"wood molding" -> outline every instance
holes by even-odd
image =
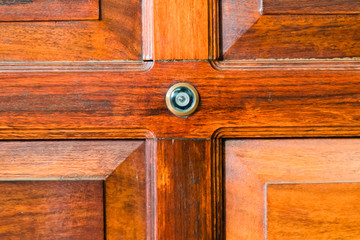
[[[360,82],[360,70],[338,71],[299,70],[295,71],[278,69],[273,71],[264,70],[244,71],[218,71],[212,68],[208,61],[156,62],[152,70],[145,73],[132,72],[128,73],[38,73],[26,74],[20,73],[0,74],[0,137],[9,134],[19,139],[21,132],[36,132],[46,138],[44,131],[54,138],[58,135],[66,135],[61,129],[69,132],[67,136],[71,137],[76,128],[81,132],[104,131],[107,138],[116,137],[116,129],[138,129],[149,130],[158,138],[210,138],[214,131],[222,127],[275,126],[358,126],[360,113],[354,109],[358,109],[360,94],[357,90]],[[188,82],[196,88],[200,96],[199,108],[190,116],[184,119],[175,116],[166,108],[165,97],[170,86],[179,82]],[[132,134],[126,134],[128,139]],[[118,130],[128,132],[132,130]]]
[[[223,44],[221,42],[220,27],[220,1],[218,0],[209,0],[209,58],[210,60],[214,60],[219,59],[222,55],[221,47],[219,47]]]
[[[147,231],[146,236],[147,236],[146,240],[158,240],[158,218],[157,195],[157,139],[146,139],[145,143],[146,149],[145,148],[146,156],[146,196],[147,202],[146,200]]]
[[[154,63],[151,61],[154,57],[154,27],[153,0],[147,0],[141,1],[139,12],[133,13],[132,17],[137,19],[141,13],[139,23],[130,23],[131,19],[125,12],[130,10],[128,5],[137,4],[137,0],[127,1],[125,5],[121,5],[121,12],[114,11],[114,5],[119,4],[116,0],[101,1],[101,13],[97,20],[91,21],[77,21],[61,22],[57,24],[44,22],[6,22],[1,24],[8,24],[3,27],[3,35],[15,37],[19,34],[19,39],[4,39],[0,44],[3,49],[4,57],[0,64],[0,73],[33,73],[102,72],[144,72],[150,70]],[[35,36],[44,41],[44,45],[49,44],[48,49],[58,48],[62,45],[57,43],[58,39],[53,36],[62,35],[62,38],[69,41],[66,51],[72,50],[71,53],[62,53],[60,48],[57,53],[50,56],[37,55],[38,53],[47,54],[45,50],[41,51],[38,49],[33,51],[34,47],[27,47],[26,43],[33,41],[31,36]],[[74,43],[72,41],[77,38],[79,34],[87,37]],[[7,49],[12,49],[10,54],[6,54]],[[140,36],[140,39],[130,39],[138,36]],[[22,56],[15,55],[21,51]],[[127,26],[131,29],[121,29]],[[38,47],[40,49],[42,41],[40,42]],[[81,56],[85,51],[87,55]],[[82,33],[78,33],[80,28]],[[51,38],[48,42],[46,38]],[[140,46],[136,43],[141,42]],[[137,9],[133,7],[131,10]],[[126,20],[126,24],[122,23]]]
[[[279,59],[272,58],[266,59],[244,60],[238,59],[230,60],[224,60],[223,57],[226,51],[230,46],[223,52],[224,38],[221,28],[222,28],[222,14],[228,16],[232,15],[223,13],[224,10],[223,1],[209,0],[209,31],[210,37],[209,56],[210,62],[214,69],[221,71],[238,71],[261,70],[360,70],[360,57],[338,58],[299,58]],[[236,14],[255,14],[254,16],[248,17],[242,17],[237,20],[241,21],[249,21],[248,25],[254,24],[259,17],[263,14],[261,7],[259,8],[257,1],[249,2],[249,9],[234,9]],[[245,30],[241,30],[238,38],[242,35]],[[228,21],[236,21],[234,18]],[[237,26],[242,24],[236,23]],[[238,13],[242,11],[243,10],[245,12]],[[251,6],[254,9],[250,9]],[[228,46],[231,43],[227,43]]]
[[[0,129],[0,139],[3,140],[58,140],[91,139],[152,139],[156,137],[151,131],[144,129],[125,129],[89,128],[67,129],[31,129],[27,128],[25,129]]]
[[[155,49],[154,42],[154,0],[142,0],[142,31],[143,45],[142,54],[143,60],[154,60],[154,47]]]
[[[214,132],[211,142],[212,176],[211,175],[212,183],[212,227],[213,231],[212,233],[213,239],[221,240],[225,239],[225,204],[224,199],[225,195],[225,183],[224,174],[225,162],[224,141],[227,139],[260,139],[277,138],[281,139],[292,138],[320,138],[353,137],[360,137],[360,126],[348,127],[339,126],[325,127],[318,126],[310,127],[298,127],[294,126],[292,127],[260,127],[228,128],[221,128]]]
[[[333,194],[343,188],[346,197],[346,183],[359,183],[360,155],[360,138],[311,139],[272,139],[226,140],[225,145],[225,169],[226,235],[226,239],[308,239],[312,237],[316,239],[328,238],[333,239],[345,237],[351,239],[359,234],[358,230],[348,226],[353,210],[337,207],[336,213],[323,209],[333,205],[339,205],[339,202],[323,202],[325,206],[313,207],[303,207],[301,213],[294,208],[285,207],[290,215],[284,218],[289,221],[289,225],[276,225],[282,221],[273,216],[274,211],[279,213],[277,206],[272,206],[273,199],[282,196],[269,193],[277,187],[284,190],[287,186],[295,184],[303,189],[307,189],[312,196],[318,196],[319,193],[310,191],[317,184],[322,183],[325,194],[331,195],[331,184],[337,183],[338,187]],[[297,198],[295,192],[286,197],[307,201],[309,196],[305,191],[299,194],[304,198]],[[357,206],[360,197],[354,191],[352,197],[357,200],[353,207]],[[341,221],[336,221],[337,231],[333,227],[334,218],[341,218]],[[313,227],[301,230],[302,226],[308,226],[310,221]],[[315,216],[320,213],[324,214],[319,220]],[[279,235],[274,236],[274,231],[280,231]],[[318,231],[318,228],[313,226],[321,226],[322,231]],[[282,202],[285,206],[290,202]],[[295,216],[295,221],[289,216]],[[346,202],[346,198],[341,202]]]
[[[49,61],[45,62],[0,62],[0,73],[53,73],[90,72],[107,72],[111,73],[122,72],[144,72],[148,71],[153,67],[154,63],[153,61],[137,61],[86,61],[64,62]]]
[[[238,71],[261,70],[322,70],[326,71],[337,70],[360,70],[360,58],[354,58],[352,59],[288,59],[269,59],[247,60],[214,60],[210,61],[213,68],[219,71]]]
[[[0,166],[0,182],[17,182],[21,183],[27,181],[56,183],[60,186],[62,180],[71,186],[71,182],[89,180],[98,182],[104,181],[105,213],[107,239],[117,239],[136,235],[136,238],[157,239],[157,215],[156,160],[156,140],[148,137],[145,141],[131,140],[122,141],[112,140],[69,140],[72,136],[60,135],[57,139],[67,139],[67,141],[5,141],[0,144],[0,159],[2,158]],[[74,138],[86,138],[107,139],[110,135],[103,138],[100,132],[75,133]],[[149,132],[133,131],[130,136],[121,131],[121,138],[146,138]],[[112,135],[111,139],[118,139],[120,135]],[[38,140],[44,138],[36,138],[30,133],[33,138]],[[124,223],[119,227],[118,222]],[[130,214],[123,215],[124,211]],[[129,198],[134,201],[129,203]],[[52,138],[48,136],[47,140]]]
[[[300,126],[279,127],[277,126],[270,126],[266,127],[245,127],[241,128],[237,127],[231,128],[221,128],[215,131],[211,139],[249,138],[306,138],[306,137],[310,138],[316,137],[320,138],[325,137],[360,137],[360,126],[353,126],[349,127],[343,126],[306,126],[308,127]]]

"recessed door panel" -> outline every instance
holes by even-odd
[[[356,139],[296,139],[292,140],[230,140],[225,142],[225,191],[226,239],[267,239],[271,240],[280,239],[352,239],[360,234],[360,224],[357,212],[360,207],[360,184],[360,140]]]

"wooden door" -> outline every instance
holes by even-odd
[[[258,0],[185,0],[181,1],[147,0],[60,1],[56,0],[0,0],[0,193],[0,239],[287,239],[359,239],[358,209],[359,195],[358,172],[360,124],[359,5],[358,1]],[[190,116],[177,116],[170,112],[166,100],[168,90],[175,84],[184,82],[192,85],[199,94],[199,104]]]

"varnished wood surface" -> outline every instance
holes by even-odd
[[[251,28],[248,29],[224,55],[224,59],[279,59],[330,58],[351,58],[360,56],[360,45],[357,43],[360,36],[360,23],[358,15],[310,15],[306,16],[300,15],[266,15],[261,17]]]
[[[308,0],[263,0],[263,13],[266,14],[356,14],[360,13],[360,3],[356,0],[329,0],[331,1],[321,0],[316,1]]]
[[[155,59],[208,59],[208,47],[209,43],[208,22],[208,0],[184,0],[180,1],[154,0],[154,12],[155,46]]]
[[[354,127],[360,125],[359,100],[360,72],[355,70],[343,71],[319,70],[297,70],[231,71],[217,71],[207,62],[156,62],[154,68],[145,73],[95,74],[88,73],[66,74],[47,73],[43,74],[0,74],[0,130],[4,130],[2,138],[21,138],[19,131],[35,128],[42,137],[41,130],[48,133],[48,129],[83,129],[114,129],[118,128],[135,129],[148,129],[157,137],[194,137],[209,138],[218,129],[224,127],[280,127],[285,126],[316,127],[329,127],[333,126]],[[200,105],[196,112],[188,118],[179,118],[171,114],[166,107],[165,96],[168,89],[173,83],[187,81],[196,87],[200,95]]]
[[[220,44],[221,52],[222,54],[226,53],[231,46],[245,33],[254,25],[261,15],[262,5],[262,0],[244,0],[240,1],[236,0],[221,0],[221,4],[218,11],[214,14],[213,18],[219,17],[221,20],[219,24],[213,28],[220,28],[221,35],[215,37],[221,37]],[[220,17],[219,14],[220,10],[221,12]],[[218,46],[212,46],[216,48]]]
[[[340,182],[358,182],[360,178],[358,172],[360,168],[360,139],[292,139],[290,140],[226,140],[225,145],[225,156],[224,163],[225,169],[223,181],[225,188],[226,239],[265,239],[266,229],[266,219],[265,215],[266,195],[264,191],[267,185],[285,183],[322,183],[324,187],[329,183]],[[346,210],[343,216],[339,210],[339,218],[346,219]],[[281,228],[270,230],[268,225],[267,232],[276,231]],[[347,234],[354,234],[358,231],[354,229]],[[287,197],[297,199],[296,195],[291,195]],[[329,193],[336,190],[330,186]],[[307,224],[305,221],[297,224]],[[315,209],[311,212],[321,211]],[[286,201],[281,205],[286,206]],[[309,239],[303,235],[303,239]],[[305,198],[310,195],[304,194]],[[338,191],[343,188],[339,186]],[[299,200],[304,200],[301,196]],[[314,227],[313,232],[317,231]]]
[[[111,46],[112,40],[107,38],[106,38],[103,46],[109,51],[113,51],[113,56],[108,60],[138,60],[142,59],[143,38],[142,25],[144,24],[149,27],[153,24],[153,19],[151,15],[142,15],[149,10],[143,10],[143,2],[147,2],[150,0],[101,0],[101,19],[105,26],[104,31],[108,32],[114,35],[116,43],[121,46]],[[119,54],[126,56],[119,58],[117,55]],[[94,41],[98,41],[96,38]]]
[[[0,180],[29,179],[105,179],[136,149],[144,142],[140,141],[114,141],[105,140],[101,141],[20,141],[0,142]]]
[[[140,0],[123,1],[109,0],[104,0],[101,6],[101,21],[61,21],[19,22],[0,22],[0,61],[84,61],[107,60],[140,60],[142,57],[142,6]],[[147,20],[148,19],[144,19],[144,24]]]
[[[338,239],[357,239],[360,234],[360,209],[359,205],[360,197],[360,183],[334,183],[332,184],[296,184],[292,185],[282,184],[269,185],[267,188],[267,223],[268,235],[267,239],[272,240],[280,240],[284,239],[295,240],[305,239],[310,240],[327,239],[331,240]]]
[[[99,20],[99,0],[81,0],[73,1],[51,0],[20,0],[6,1],[2,0],[0,3],[0,21],[46,21],[53,20],[51,21],[60,20]]]
[[[142,143],[138,148],[131,153],[121,165],[117,167],[111,175],[106,179],[105,184],[106,233],[106,240],[113,240],[122,239],[127,240],[135,239],[142,240],[148,239],[147,236],[147,197],[146,186],[147,177],[145,151],[145,143]]]
[[[115,32],[110,31],[109,26],[102,21],[60,21],[58,22],[4,22],[0,23],[0,59],[2,61],[78,61],[101,60],[131,59],[135,60],[140,58],[141,50],[139,53],[137,48],[141,49],[141,45],[134,49],[132,45],[141,41],[141,34],[137,40],[132,38],[132,34],[120,36]],[[127,30],[123,23],[118,28],[119,32]]]
[[[212,234],[211,223],[212,214],[211,205],[211,183],[210,144],[210,140],[173,140],[157,140],[157,201],[158,239],[210,239]]]
[[[100,240],[104,238],[103,194],[103,181],[57,181],[51,182],[0,182],[0,238],[12,240],[23,239],[89,239]]]

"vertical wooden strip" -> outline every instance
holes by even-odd
[[[153,60],[154,58],[154,0],[143,0],[142,3],[142,43],[143,41],[142,54],[143,60]]]
[[[157,181],[158,237],[160,239],[211,239],[212,230],[211,223],[211,160],[210,156],[211,152],[211,144],[210,140],[193,140],[158,140],[157,147]]]
[[[147,216],[146,207],[147,195],[146,190],[146,170],[145,147],[145,142],[140,147],[130,154],[128,158],[116,168],[114,172],[106,179],[105,184],[106,237],[107,240],[128,239],[146,239],[146,217]]]
[[[155,28],[155,53],[156,59],[208,59],[209,36],[208,5],[208,0],[154,0]]]
[[[224,198],[225,185],[224,176],[224,162],[223,153],[224,147],[223,149],[224,144],[223,139],[219,138],[213,138],[212,141],[212,153],[211,151],[212,157],[212,197],[213,195],[212,204],[213,213],[212,222],[212,229],[213,227],[212,238],[214,239],[221,240],[225,239],[225,217],[224,211],[225,207]]]
[[[103,181],[53,181],[25,182],[18,181],[14,182],[0,182],[0,239],[87,239],[100,240],[104,239],[103,218]]]

